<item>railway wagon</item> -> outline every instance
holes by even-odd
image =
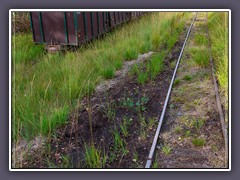
[[[144,14],[144,12],[30,12],[30,21],[33,37],[35,44],[44,44],[48,46],[54,46],[68,45],[77,46],[89,41],[104,34],[108,32],[117,26],[127,21],[138,18]]]

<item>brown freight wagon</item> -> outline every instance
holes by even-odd
[[[74,45],[76,46],[102,35],[114,28],[114,27],[132,19],[141,16],[144,12],[30,12],[30,22],[33,35],[34,42],[37,44],[56,45]]]

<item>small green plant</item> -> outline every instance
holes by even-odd
[[[199,131],[202,127],[204,123],[204,120],[202,119],[194,119],[193,122],[193,124],[196,130]]]
[[[114,142],[114,150],[119,151],[124,151],[125,149],[125,144],[118,131],[116,127],[115,127],[113,131],[112,131]]]
[[[140,128],[140,136],[141,140],[146,140],[147,136],[147,133],[144,126]]]
[[[192,141],[193,145],[197,147],[203,146],[205,144],[205,140],[202,138],[194,138]]]
[[[128,98],[128,97],[122,102],[122,106],[125,108],[133,108],[134,106],[134,102],[132,98]]]
[[[128,135],[128,130],[126,125],[124,124],[120,124],[120,128],[124,137],[127,137]]]
[[[189,137],[191,133],[191,131],[190,130],[186,130],[184,133],[185,137]]]
[[[179,79],[175,79],[174,83],[172,84],[175,86],[179,85],[181,80]]]
[[[140,72],[137,77],[137,80],[139,84],[143,84],[147,81],[148,77],[148,73],[146,71],[144,72]]]
[[[123,123],[120,124],[120,128],[124,137],[127,137],[128,135],[128,128],[131,124],[132,123],[130,118],[126,117],[123,118]]]
[[[107,117],[109,120],[114,120],[116,115],[116,108],[115,110],[116,106],[116,103],[107,103],[106,108],[104,108],[103,112]]]
[[[94,145],[93,144],[89,145],[86,144],[84,145],[85,149],[85,162],[87,167],[92,168],[104,168],[104,167],[106,163],[106,158],[105,154],[102,154],[100,150],[96,149]]]
[[[180,133],[182,129],[181,126],[176,126],[175,128],[175,132],[178,133]]]
[[[167,155],[171,153],[172,148],[170,146],[166,145],[165,144],[162,148],[162,152]]]
[[[152,167],[156,169],[159,168],[158,165],[158,163],[156,162],[154,162]]]
[[[144,106],[148,103],[149,99],[148,97],[142,96],[144,97],[140,97],[142,98],[135,103],[137,104],[135,104],[138,111],[145,111],[146,110],[146,106]]]
[[[130,75],[138,75],[140,72],[140,64],[138,65],[139,64],[135,64],[131,67],[130,71]]]
[[[170,64],[170,68],[173,69],[175,68],[176,62],[174,61],[173,60]]]
[[[114,68],[110,66],[109,66],[105,68],[102,73],[103,77],[107,79],[110,79],[114,77]]]
[[[138,159],[138,153],[136,152],[134,152],[133,156],[133,160],[132,158],[133,162],[137,163]]]
[[[188,81],[192,80],[192,76],[190,75],[185,75],[183,79],[187,81]]]
[[[150,130],[153,129],[155,122],[155,118],[149,118],[148,121],[148,127]]]

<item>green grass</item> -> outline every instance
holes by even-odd
[[[106,66],[104,70],[103,69],[103,73],[102,73],[104,78],[109,79],[113,78],[114,76],[114,68],[111,66]]]
[[[162,152],[167,155],[169,155],[171,153],[172,149],[170,146],[166,145],[165,144],[162,148]]]
[[[208,40],[205,34],[196,34],[194,37],[194,43],[197,45],[203,46],[202,45],[208,46]]]
[[[101,150],[95,149],[97,148],[93,145],[86,145],[85,143],[85,163],[88,169],[89,168],[104,168],[106,163],[106,158],[105,154],[100,151]]]
[[[156,54],[151,57],[151,61],[147,64],[147,67],[149,71],[151,79],[154,79],[163,69],[163,60],[165,56],[165,52],[163,50],[163,52]]]
[[[193,77],[190,75],[186,75],[182,78],[187,81],[191,81]]]
[[[200,147],[204,145],[205,144],[205,140],[202,138],[194,138],[192,141],[193,145],[197,147]]]
[[[210,58],[209,53],[207,49],[208,48],[199,49],[201,48],[192,48],[190,49],[191,55],[191,56],[193,60],[197,65],[201,67],[205,67],[209,66]]]
[[[112,132],[114,143],[114,150],[118,152],[125,152],[126,148],[125,150],[125,143],[121,136],[116,127],[115,127],[113,131]]]
[[[30,63],[34,63],[38,61],[42,58],[44,49],[43,45],[37,45],[37,46],[33,43],[32,36],[31,34],[20,34],[22,35],[13,36],[12,39],[12,46],[13,50],[16,49],[16,51],[12,51],[12,56],[14,60],[14,63],[12,64],[17,64],[24,63],[22,64]]]
[[[142,71],[138,74],[137,78],[137,82],[140,84],[144,84],[148,79],[148,72],[147,71],[143,72]]]
[[[103,78],[112,78],[114,75],[114,71],[122,67],[124,60],[136,59],[138,55],[143,52],[147,52],[166,43],[164,39],[174,33],[174,30],[169,31],[173,25],[176,29],[181,30],[180,24],[186,20],[187,16],[180,22],[178,19],[170,20],[179,13],[172,12],[163,13],[153,13],[144,17],[138,21],[130,22],[110,33],[103,39],[98,39],[87,45],[80,48],[75,52],[67,51],[64,53],[50,54],[44,53],[42,45],[34,45],[32,41],[32,35],[14,35],[12,43],[12,116],[12,125],[13,141],[15,142],[21,139],[25,139],[29,140],[40,134],[44,135],[48,135],[53,132],[55,128],[60,126],[66,122],[69,113],[86,94],[91,94]],[[167,32],[167,35],[162,34],[161,32]],[[157,67],[153,67],[158,71]]]
[[[212,13],[208,14],[209,21],[208,22],[210,39],[211,45],[212,55],[216,71],[216,75],[219,83],[220,85],[221,96],[224,96],[226,100],[225,104],[225,108],[228,109],[228,52],[228,32],[228,13],[220,12],[216,12]]]
[[[172,84],[175,86],[179,85],[181,81],[180,79],[175,79],[174,83]]]

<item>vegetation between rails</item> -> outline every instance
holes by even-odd
[[[124,60],[136,59],[138,54],[165,47],[168,51],[172,48],[184,26],[184,21],[179,20],[185,18],[184,13],[153,13],[137,21],[127,24],[104,37],[104,40],[99,39],[75,52],[69,52],[54,54],[44,54],[42,45],[34,45],[30,34],[12,36],[12,66],[13,70],[12,77],[12,102],[13,110],[12,131],[14,143],[23,138],[28,140],[40,134],[51,136],[54,128],[66,123],[69,112],[85,95],[94,91],[96,85],[104,78],[112,78],[116,70],[121,68]],[[161,70],[161,66],[156,67],[154,63],[160,64],[160,59],[157,54],[149,65],[149,69],[151,69],[151,79]],[[140,75],[144,77],[139,77],[139,82],[145,82],[146,77]],[[93,150],[93,148],[88,151],[90,155]],[[94,153],[97,159],[99,154]]]

